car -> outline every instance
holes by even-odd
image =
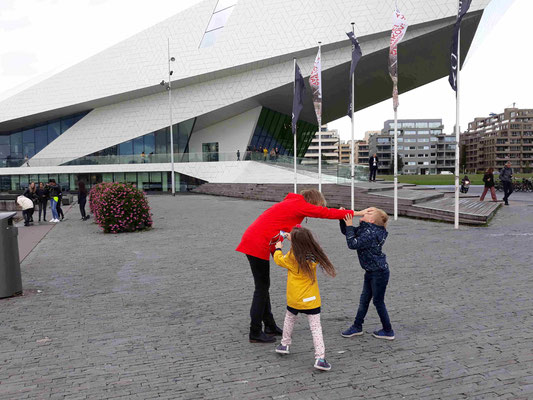
[[[440,174],[443,175],[453,175],[453,173],[449,171],[441,171]]]

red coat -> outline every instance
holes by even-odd
[[[306,201],[302,195],[293,193],[289,193],[284,200],[274,205],[266,210],[250,225],[244,233],[236,251],[262,259],[269,260],[270,256],[270,245],[274,243],[278,240],[278,235],[280,230],[290,232],[294,226],[301,223],[305,217],[310,217],[328,219],[343,219],[347,213],[353,214],[353,210],[341,210],[312,205]]]

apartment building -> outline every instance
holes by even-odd
[[[455,136],[443,134],[444,127],[441,119],[407,119],[398,121],[398,154],[401,159],[399,173],[408,174],[438,174],[444,171],[454,172],[456,144]],[[369,143],[370,154],[376,153],[379,159],[378,174],[393,174],[394,128],[394,120],[388,120],[384,122],[384,127],[381,131],[370,136]]]
[[[501,169],[507,161],[511,161],[514,172],[530,172],[533,168],[533,109],[506,108],[503,113],[490,115],[484,118],[476,118],[468,124],[468,130],[461,135],[461,147],[465,153],[466,157],[465,169],[469,172],[481,172],[491,167],[497,170]]]
[[[318,165],[319,151],[319,134],[321,139],[322,159],[322,163],[333,164],[337,164],[339,161],[339,139],[337,130],[332,130],[328,131],[325,125],[323,125],[321,131],[316,133],[310,144],[302,162],[302,164],[311,165],[315,164]]]
[[[363,140],[354,140],[354,164],[367,165],[369,161],[369,145],[368,140],[370,135],[380,131],[367,131]],[[339,143],[339,163],[348,164],[350,163],[351,149],[351,140],[350,140]]]

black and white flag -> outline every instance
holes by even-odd
[[[296,134],[296,128],[300,113],[303,108],[303,96],[305,92],[305,83],[299,67],[296,63],[295,70],[293,103],[292,114],[292,131],[293,135]]]
[[[453,90],[457,92],[457,71],[460,67],[458,64],[458,38],[461,22],[464,16],[467,12],[471,4],[471,0],[460,0],[457,18],[454,26],[454,30],[452,38],[452,42],[450,52],[450,63],[449,82]]]
[[[354,72],[359,61],[362,56],[362,52],[360,46],[356,37],[355,37],[353,32],[349,32],[347,35],[352,43],[352,57],[350,71],[350,82],[349,99],[348,116],[352,117],[352,92],[354,84],[355,83],[351,80],[354,79]]]

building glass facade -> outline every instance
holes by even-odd
[[[161,129],[127,141],[118,144],[66,163],[64,165],[116,164],[139,163],[163,163],[170,162],[170,141],[169,126]],[[175,162],[189,162],[188,155],[189,140],[193,130],[196,119],[195,118],[173,125],[173,141],[175,158]]]
[[[25,163],[25,158],[31,159],[36,154],[75,124],[86,115],[89,111],[75,114],[61,118],[30,126],[12,131],[4,132],[0,132],[0,167],[19,167]]]
[[[294,155],[294,141],[291,126],[291,116],[286,115],[263,107],[254,132],[247,149],[250,152],[258,151],[266,148],[269,150],[277,148],[280,155]],[[298,121],[297,128],[297,157],[304,157],[305,154],[318,129],[318,126],[304,121]]]

